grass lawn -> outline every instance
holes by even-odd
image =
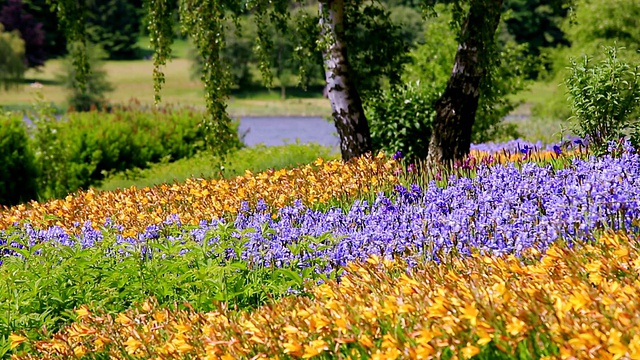
[[[181,159],[174,162],[154,164],[149,169],[136,169],[114,174],[103,181],[96,189],[103,190],[111,190],[128,188],[134,185],[139,188],[167,183],[182,182],[189,178],[231,178],[244,174],[248,170],[256,173],[270,169],[281,169],[308,164],[319,158],[330,160],[339,158],[339,153],[334,149],[315,144],[289,144],[281,146],[258,146],[244,148],[232,154],[222,163],[216,158],[204,153],[188,159]]]
[[[279,90],[269,92],[265,90],[250,97],[237,98],[232,96],[229,102],[229,113],[233,116],[303,115],[308,116],[326,116],[330,114],[330,105],[327,99],[319,96],[305,98],[299,97],[293,97],[284,101],[279,99]],[[115,90],[107,96],[112,102],[127,102],[131,99],[136,99],[143,103],[154,103],[154,93],[152,79],[153,61],[145,60],[135,60],[133,61],[106,61],[104,67]],[[55,80],[55,74],[60,71],[61,60],[49,60],[41,71],[29,70],[25,77],[25,83],[17,89],[2,93],[0,97],[0,106],[22,107],[27,106],[33,102],[37,91],[41,91],[47,101],[60,105],[64,103],[66,94],[60,83]],[[181,104],[199,107],[204,107],[203,87],[201,82],[190,78],[190,63],[188,59],[177,58],[168,63],[164,70],[166,79],[162,92],[162,102],[168,104]],[[43,84],[42,89],[35,89],[29,85],[34,82],[39,82]]]
[[[534,105],[549,101],[554,96],[556,96],[556,89],[558,85],[551,82],[538,81],[531,84],[532,85],[528,89],[510,97],[512,100],[519,101],[523,101],[523,104],[513,111],[513,115],[531,115],[531,110]]]

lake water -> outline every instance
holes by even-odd
[[[244,117],[240,118],[239,134],[245,134],[244,141],[247,146],[252,146],[261,143],[268,146],[281,145],[288,143],[294,143],[298,140],[301,143],[316,143],[327,146],[339,146],[339,140],[334,123],[327,120],[321,117]]]

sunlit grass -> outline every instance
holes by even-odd
[[[329,160],[336,159],[340,156],[334,149],[314,144],[291,144],[287,145],[267,147],[263,146],[258,146],[242,149],[230,155],[221,163],[220,159],[204,153],[192,158],[152,165],[150,169],[141,169],[119,173],[106,178],[98,188],[100,190],[114,190],[118,188],[126,188],[134,185],[140,188],[166,183],[181,182],[192,177],[209,179],[222,177],[229,178],[244,174],[245,171],[259,172],[270,169],[281,169],[308,164],[319,158]]]

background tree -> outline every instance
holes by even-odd
[[[509,11],[509,15],[504,20],[508,34],[519,44],[527,44],[527,54],[538,58],[540,64],[549,67],[545,62],[544,58],[540,57],[543,49],[570,45],[564,32],[561,27],[564,20],[567,16],[569,9],[566,2],[557,0],[505,0],[504,8]],[[537,77],[538,72],[536,67],[532,67],[529,75],[533,78]]]
[[[459,27],[458,46],[451,74],[443,94],[436,103],[436,116],[430,141],[427,159],[430,164],[443,163],[450,163],[455,160],[460,160],[469,153],[472,131],[478,107],[481,82],[486,75],[491,64],[491,59],[496,57],[496,31],[501,18],[503,0],[470,0],[466,12],[460,3],[454,4],[454,24]]]
[[[81,51],[79,46],[74,47],[72,42],[70,49],[69,54],[64,60],[61,72],[56,75],[58,81],[62,82],[68,92],[67,103],[70,109],[77,111],[88,111],[92,109],[103,109],[106,102],[105,94],[113,90],[113,86],[109,83],[106,72],[102,67],[102,61],[109,55],[98,45],[89,45],[86,50],[86,55],[92,67],[90,72],[85,79],[84,86],[80,86],[76,72],[76,68],[73,63],[73,57],[76,56],[75,52]]]
[[[426,18],[423,42],[410,52],[412,62],[406,65],[402,77],[404,85],[391,87],[382,91],[378,94],[366,98],[365,109],[371,128],[374,151],[384,150],[388,153],[399,151],[411,161],[426,158],[434,120],[436,115],[435,104],[446,88],[457,49],[456,32],[449,24],[452,20],[451,7],[439,3],[433,9],[438,16]],[[473,143],[503,140],[517,137],[514,124],[505,124],[503,118],[520,104],[511,99],[511,95],[523,90],[526,84],[526,74],[530,67],[524,45],[517,45],[512,41],[506,44],[497,44],[497,55],[492,59],[491,66],[480,84],[480,95],[471,137]]]
[[[254,24],[248,16],[241,16],[236,23],[229,20],[225,21],[225,41],[226,45],[222,52],[222,62],[226,67],[231,79],[231,86],[235,88],[245,88],[252,87],[254,83],[251,67],[256,64],[257,60],[254,54],[253,45],[256,35],[256,28]],[[191,61],[191,79],[198,79],[202,76],[204,65],[203,59],[199,56],[198,51],[195,47],[191,47],[188,52],[188,56]]]
[[[139,50],[137,42],[139,35],[141,14],[142,8],[136,9],[133,3],[127,0],[95,0],[88,3],[87,14],[87,31],[88,39],[91,43],[100,45],[107,53],[110,59],[135,59]]]
[[[45,34],[43,30],[43,24],[35,19],[33,15],[27,12],[21,0],[8,0],[0,10],[0,22],[6,31],[17,31],[24,42],[24,57],[27,67],[32,68],[43,66],[46,59],[46,53],[44,48],[45,40]]]
[[[0,26],[0,85],[6,90],[17,84],[19,80],[23,77],[25,67],[23,59],[24,55],[24,42],[20,37],[18,31],[9,32],[5,31],[1,23]]]
[[[399,27],[402,37],[411,48],[413,48],[418,45],[424,43],[424,20],[423,15],[419,8],[400,5],[402,6],[392,6],[388,7],[390,15],[391,22]]]
[[[66,39],[64,29],[59,26],[59,21],[56,15],[56,10],[51,8],[51,7],[47,2],[47,0],[21,0],[27,13],[31,14],[37,22],[42,23],[42,29],[45,33],[44,50],[48,58],[51,58],[66,54]],[[9,2],[9,0],[0,0],[0,8]]]

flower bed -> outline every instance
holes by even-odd
[[[225,351],[210,350],[208,326],[229,328],[210,341],[228,346],[232,358],[253,356],[401,358],[496,356],[534,358],[591,352],[601,355],[633,354],[635,308],[615,310],[632,320],[617,325],[604,322],[612,302],[597,295],[624,288],[625,306],[636,306],[632,292],[637,276],[635,239],[610,235],[611,230],[637,234],[640,205],[640,158],[633,148],[619,147],[610,155],[596,159],[579,151],[574,159],[551,149],[560,165],[530,162],[535,153],[522,153],[518,163],[472,165],[470,176],[456,175],[421,186],[408,182],[412,174],[402,171],[399,162],[380,157],[347,163],[317,161],[315,165],[288,171],[248,174],[229,182],[193,180],[185,184],[111,193],[84,192],[63,200],[8,209],[0,214],[4,222],[0,234],[0,275],[7,290],[0,295],[0,334],[12,335],[12,345],[42,351],[44,357],[61,350],[63,357],[104,350],[114,356],[168,357],[223,356]],[[601,325],[592,342],[561,342],[578,334],[581,324],[590,321]],[[594,303],[567,308],[588,279],[600,293],[586,293]],[[143,331],[122,322],[141,316],[151,338],[144,339],[122,331]],[[310,325],[324,308],[343,312],[324,327]],[[402,283],[424,288],[419,298],[402,300]],[[560,312],[574,311],[577,321],[565,329]],[[156,310],[175,321],[147,323]],[[361,323],[366,306],[374,306],[370,323]],[[226,318],[219,325],[206,314],[216,310]],[[487,291],[497,286],[503,301],[502,305]],[[624,268],[624,279],[601,280]],[[271,321],[246,327],[249,317]],[[617,336],[613,329],[625,335],[605,344],[603,338]],[[150,297],[156,299],[137,310],[130,310]],[[439,316],[428,315],[440,305],[446,311]],[[295,337],[285,329],[288,325],[300,331]],[[368,260],[376,266],[355,266]],[[109,338],[104,328],[121,337]],[[601,259],[599,269],[589,259]],[[163,329],[156,336],[149,328]],[[44,326],[55,333],[38,331]],[[544,288],[553,282],[558,288]],[[299,316],[307,308],[308,316]]]
[[[312,297],[293,298],[249,312],[234,312],[222,307],[218,311],[205,313],[157,307],[156,301],[147,301],[139,307],[113,316],[83,306],[76,310],[78,320],[49,339],[32,343],[38,354],[15,357],[21,359],[72,357],[104,354],[114,359],[141,358],[181,359],[186,358],[224,359],[279,358],[362,358],[395,359],[468,358],[477,355],[487,358],[637,358],[640,354],[640,305],[638,300],[640,265],[637,239],[617,234],[607,234],[595,245],[587,245],[574,250],[554,243],[544,255],[533,249],[520,258],[512,256],[489,257],[476,254],[466,258],[449,258],[440,268],[423,262],[407,272],[405,263],[383,260],[375,255],[364,263],[351,263],[340,282],[331,281],[311,289]],[[28,339],[15,334],[12,339],[15,347]]]

